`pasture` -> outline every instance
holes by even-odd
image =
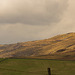
[[[0,63],[0,75],[48,75],[47,68],[50,67],[51,69],[51,71],[52,75],[75,75],[75,61],[69,61],[55,60],[40,59],[7,59],[1,62]],[[0,60],[4,60],[2,59],[0,59]]]

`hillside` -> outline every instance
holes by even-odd
[[[68,34],[58,35],[56,36],[48,39],[35,41],[31,41],[19,43],[14,44],[0,45],[0,58],[6,58],[10,57],[17,58],[24,58],[28,57],[31,58],[29,57],[34,58],[40,58],[55,59],[65,59],[69,60],[67,59],[71,60],[75,60],[75,33],[66,33]]]

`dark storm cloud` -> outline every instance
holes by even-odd
[[[59,22],[60,21],[62,17],[61,16],[64,12],[67,7],[67,0],[2,0],[1,2],[0,0],[1,5],[0,3],[0,23],[3,24],[1,23],[6,24],[10,24],[19,23],[31,25],[49,25],[53,23]]]
[[[75,1],[73,0],[0,0],[0,44],[11,43],[22,42],[35,40],[46,39],[56,35],[70,32],[75,32]]]

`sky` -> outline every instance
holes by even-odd
[[[53,37],[53,36],[66,33],[75,32],[75,0],[0,0],[0,44],[10,44],[20,42],[32,41],[37,40],[45,39]]]

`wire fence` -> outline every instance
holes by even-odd
[[[28,75],[32,74],[35,75],[33,74],[38,75],[54,75],[56,74],[51,74],[51,71],[49,67],[48,70],[49,71],[41,72],[42,73],[38,72],[39,73],[33,72],[28,72],[20,70],[12,69],[4,68],[0,68],[0,70],[5,70],[9,72],[9,71],[12,72],[10,71],[15,72],[17,72],[26,74],[27,72]]]
[[[44,75],[51,75],[51,73],[50,68],[47,69],[48,71],[49,72],[45,71],[41,72],[43,71],[40,72],[34,72],[36,71],[32,72],[32,71],[27,72],[23,70],[20,70],[7,68],[0,67],[0,71],[1,70],[5,71],[3,70],[10,72],[8,71],[13,72],[15,72],[27,74],[32,75],[30,74],[37,75],[41,75],[39,74]],[[1,59],[0,62],[1,63],[8,59],[9,58],[4,58],[6,59]]]
[[[30,75],[30,74],[37,75],[51,75],[51,69],[49,68],[47,68],[47,71],[39,71],[41,72],[31,71],[27,72],[23,70],[20,70],[7,68],[0,67],[0,71],[1,70],[5,71],[3,70],[10,72],[8,71],[13,72],[15,72],[26,73]],[[1,60],[0,58],[0,63],[5,62],[3,61],[10,59],[8,58],[2,58]]]

